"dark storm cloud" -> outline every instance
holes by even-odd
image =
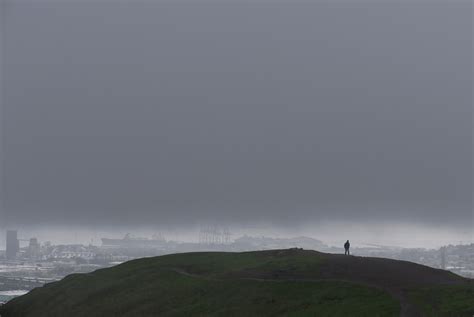
[[[25,223],[37,222],[104,223],[189,222],[208,217],[237,221],[266,219],[277,222],[298,222],[321,219],[394,220],[472,226],[472,3],[468,1],[180,1],[9,1],[3,2],[3,121],[3,204],[10,221]]]

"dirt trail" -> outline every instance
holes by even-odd
[[[421,317],[422,315],[417,308],[408,300],[402,289],[390,287],[382,287],[378,285],[358,281],[337,279],[310,279],[306,278],[280,279],[265,278],[249,277],[234,277],[240,280],[248,280],[262,282],[282,282],[293,281],[316,282],[333,281],[354,283],[382,290],[388,293],[395,299],[400,303],[400,317]],[[216,281],[221,281],[226,279],[219,279],[197,274],[191,273],[183,269],[179,268],[169,268],[169,270],[182,275],[189,277],[207,280]]]

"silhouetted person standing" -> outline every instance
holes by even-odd
[[[345,251],[345,255],[350,255],[350,244],[349,240],[347,240],[344,245]]]

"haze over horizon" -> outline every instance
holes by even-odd
[[[124,231],[128,228],[154,227],[182,231],[201,223],[216,222],[255,231],[270,227],[283,235],[302,233],[318,238],[318,227],[327,237],[352,235],[384,241],[433,241],[435,245],[474,237],[472,137],[473,76],[472,1],[353,1],[187,0],[167,1],[5,0],[0,4],[1,64],[1,227],[34,228],[45,231],[49,227]]]

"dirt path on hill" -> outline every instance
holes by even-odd
[[[399,288],[387,287],[382,287],[378,285],[353,280],[333,279],[310,279],[306,278],[280,279],[268,278],[246,277],[234,277],[240,280],[248,280],[262,282],[286,282],[290,281],[293,282],[321,282],[332,281],[353,283],[381,290],[388,293],[400,303],[400,317],[420,317],[422,315],[418,308],[410,302],[403,291]],[[227,279],[219,279],[188,272],[186,270],[179,268],[169,268],[170,271],[189,277],[213,281],[223,281]]]

